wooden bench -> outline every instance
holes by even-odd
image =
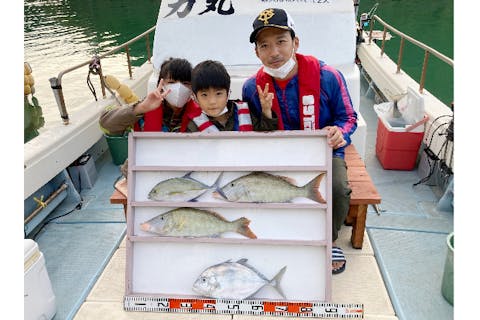
[[[352,190],[349,211],[345,223],[352,226],[351,242],[353,247],[358,249],[362,248],[366,223],[367,209],[369,204],[373,205],[381,203],[381,198],[374,185],[366,169],[364,162],[353,145],[349,145],[345,150],[345,158],[347,165],[347,171],[350,187]],[[124,209],[125,218],[127,213],[127,197],[122,193],[115,189],[110,198],[110,203],[115,204],[122,204]]]
[[[350,188],[352,189],[349,212],[345,221],[345,225],[351,225],[352,229],[351,242],[353,247],[358,249],[362,248],[366,223],[367,209],[369,204],[374,205],[381,203],[381,197],[371,179],[366,169],[364,162],[354,146],[355,145],[349,145],[345,150],[345,159],[347,166],[347,172]]]
[[[122,204],[124,209],[125,218],[126,220],[127,212],[127,198],[124,194],[120,192],[116,189],[115,188],[111,196],[110,197],[110,203],[113,204]]]

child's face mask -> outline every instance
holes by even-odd
[[[175,82],[175,83],[165,85],[164,88],[166,90],[170,89],[171,91],[167,94],[165,98],[169,104],[176,107],[181,108],[190,100],[192,91],[187,87],[183,84],[179,82]]]
[[[208,113],[202,110],[202,113],[206,114],[208,116],[214,117],[218,117],[228,112],[228,107],[226,106],[225,105],[224,109],[217,114],[211,114],[211,112]]]

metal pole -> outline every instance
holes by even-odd
[[[127,57],[127,61],[129,74],[130,79],[132,79],[132,70],[131,66],[130,57],[129,49],[128,45],[126,46],[125,47]]]
[[[69,117],[67,112],[61,84],[61,80],[57,77],[53,77],[49,79],[54,96],[56,100],[59,111],[64,125],[68,125],[69,123]]]
[[[422,72],[421,77],[419,91],[421,93],[423,93],[423,91],[425,83],[426,73],[427,65],[429,57],[429,52],[427,49],[425,52],[424,60],[422,68]]]
[[[146,42],[147,56],[148,62],[151,62],[151,58],[150,45],[149,35],[147,32],[146,37]]]
[[[56,198],[60,193],[68,188],[68,184],[64,183],[55,191],[54,191],[44,203],[45,207],[46,206]],[[26,224],[34,218],[39,212],[43,210],[44,207],[40,206],[39,206],[25,219],[24,220],[24,224]]]
[[[399,50],[399,54],[397,62],[397,70],[396,72],[397,74],[400,73],[401,65],[403,57],[403,53],[405,38],[403,37],[401,37],[400,47]]]

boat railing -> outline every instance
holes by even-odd
[[[132,68],[129,47],[132,44],[145,37],[146,44],[147,58],[150,63],[152,55],[150,49],[150,33],[154,31],[156,27],[154,26],[141,34],[122,44],[103,54],[95,56],[89,60],[67,69],[60,72],[57,77],[53,77],[49,79],[63,123],[68,126],[69,122],[69,118],[62,89],[62,77],[66,74],[85,66],[93,63],[97,63],[95,70],[100,79],[102,93],[104,100],[106,97],[105,89],[106,89],[101,67],[101,59],[105,58],[122,50],[125,50],[127,59],[128,70],[130,79],[132,79]]]
[[[388,24],[379,17],[377,15],[373,15],[371,21],[369,34],[372,35],[375,22],[376,21],[383,25],[383,31],[381,49],[381,57],[384,54],[387,34],[387,32],[391,32],[395,34],[400,37],[400,43],[397,61],[396,65],[397,65],[396,73],[400,73],[402,63],[404,46],[405,46],[405,40],[406,40],[425,51],[424,56],[420,80],[419,85],[419,92],[422,93],[425,86],[425,83],[427,67],[430,54],[432,54],[439,59],[454,68],[454,61],[450,58],[441,53],[425,44],[403,33],[392,26]],[[373,38],[372,36],[369,36],[369,45]]]

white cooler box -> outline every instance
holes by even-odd
[[[30,239],[24,239],[24,320],[47,320],[52,319],[56,312],[56,304],[55,297],[46,268],[43,253],[39,249],[38,244],[34,241]]]

